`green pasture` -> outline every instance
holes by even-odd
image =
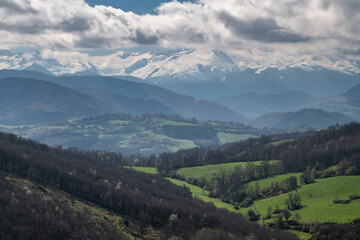
[[[190,192],[191,192],[193,197],[196,198],[197,198],[205,202],[213,203],[217,208],[223,208],[228,210],[234,212],[240,213],[240,210],[235,210],[233,205],[226,203],[223,202],[219,199],[215,198],[211,198],[207,195],[209,195],[209,192],[199,187],[192,185],[180,180],[168,178],[165,178],[174,184],[179,186],[189,188]]]
[[[151,174],[157,174],[157,169],[154,167],[131,167],[127,166],[124,168],[131,168],[135,170],[135,171],[148,173]]]
[[[315,183],[301,186],[297,191],[301,196],[303,208],[291,212],[294,216],[297,212],[301,218],[300,222],[325,222],[348,223],[357,218],[360,218],[360,200],[355,200],[348,204],[334,204],[332,200],[337,199],[345,200],[349,198],[349,195],[360,194],[360,176],[343,176],[339,177],[336,177],[324,179],[318,179]],[[253,206],[247,209],[241,209],[241,213],[245,213],[250,209],[255,209],[263,216],[265,215],[268,207],[275,209],[277,206],[282,209],[285,208],[285,199],[288,197],[289,193],[266,199],[255,201]]]
[[[218,132],[217,135],[221,144],[223,144],[240,141],[245,140],[249,138],[256,137],[255,135],[251,134],[240,134],[232,133]]]
[[[269,187],[272,181],[274,183],[279,182],[279,183],[292,176],[298,177],[297,178],[298,180],[298,184],[300,184],[300,179],[299,181],[300,175],[303,173],[289,173],[287,174],[283,174],[271,177],[264,179],[259,180],[248,183],[248,187],[251,187],[255,189],[257,183],[259,184],[259,188],[262,189]]]
[[[229,172],[233,172],[236,166],[245,166],[249,163],[252,163],[256,165],[260,165],[262,161],[256,161],[252,162],[240,162],[226,163],[201,166],[184,168],[178,169],[178,172],[182,174],[187,178],[192,177],[198,178],[205,177],[208,182],[209,180],[210,182],[212,173],[215,172],[218,174],[222,172],[229,173]],[[270,162],[274,162],[277,160],[274,160]]]

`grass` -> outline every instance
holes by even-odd
[[[312,236],[310,233],[307,233],[294,230],[289,230],[287,231],[294,234],[301,240],[310,240]]]
[[[303,208],[292,212],[294,216],[297,212],[301,218],[300,222],[325,222],[344,223],[348,223],[357,218],[360,218],[360,200],[355,200],[348,204],[334,204],[333,199],[348,199],[350,195],[360,193],[360,176],[344,176],[340,177],[336,177],[324,179],[318,179],[315,183],[301,186],[297,191],[301,195]],[[249,209],[256,209],[261,215],[265,215],[266,211],[269,206],[275,209],[277,205],[280,208],[285,208],[284,200],[288,197],[289,193],[274,197],[257,201]],[[249,210],[247,209],[241,209],[244,214]]]
[[[255,135],[251,134],[240,134],[230,133],[218,132],[217,135],[219,139],[221,144],[223,144],[240,141],[245,140],[252,137],[256,137]]]
[[[220,199],[215,198],[211,198],[207,195],[209,195],[209,192],[199,187],[192,185],[180,180],[168,178],[165,179],[169,180],[172,183],[179,186],[189,188],[190,192],[191,192],[193,197],[201,200],[205,202],[212,203],[218,208],[226,209],[232,212],[240,213],[240,210],[236,210],[233,208],[235,207],[230,204],[222,202]]]
[[[275,146],[289,142],[292,142],[296,140],[294,139],[288,139],[290,140],[285,140],[274,142],[268,144],[270,145],[274,145]]]
[[[247,162],[236,162],[232,163],[226,163],[210,165],[194,167],[184,168],[177,170],[187,178],[191,177],[202,178],[200,177],[205,177],[207,181],[210,181],[212,172],[215,171],[218,175],[221,171],[226,173],[234,171],[234,170],[236,166],[245,166],[249,163]],[[255,164],[256,165],[260,165],[261,161],[257,161],[253,162],[250,162]]]
[[[125,166],[125,168],[131,168],[135,170],[135,171],[148,173],[151,174],[157,174],[157,169],[154,167],[133,167]]]
[[[298,184],[299,182],[300,175],[303,173],[289,173],[287,174],[283,174],[272,177],[271,177],[264,179],[250,182],[248,185],[248,187],[251,187],[255,189],[256,183],[258,183],[260,189],[265,189],[263,188],[269,187],[271,182],[276,183],[274,182],[279,182],[279,183],[292,176],[294,176],[298,178]]]

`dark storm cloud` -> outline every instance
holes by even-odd
[[[236,35],[241,37],[245,37],[249,39],[258,41],[271,43],[282,42],[294,43],[308,41],[310,38],[297,33],[292,32],[286,29],[279,26],[274,19],[270,18],[258,18],[247,22],[236,18],[230,14],[226,12],[221,12],[218,16],[219,20],[229,29]]]
[[[136,30],[135,36],[130,38],[131,41],[138,44],[143,45],[150,45],[157,44],[159,40],[159,37],[154,35],[146,35],[143,31],[139,30]]]

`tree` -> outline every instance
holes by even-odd
[[[285,205],[287,205],[287,209],[290,210],[294,210],[298,209],[302,207],[301,202],[302,201],[301,198],[300,194],[296,192],[295,194],[291,193],[289,193],[288,198],[285,199]]]
[[[285,210],[283,213],[283,215],[285,219],[285,220],[288,224],[289,219],[292,215],[290,211],[289,210]]]
[[[314,181],[314,177],[315,177],[311,170],[307,170],[301,175],[300,176],[300,181],[302,184],[306,184],[313,183]]]

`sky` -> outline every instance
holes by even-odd
[[[0,0],[0,49],[8,50],[21,48],[42,50],[47,49],[64,52],[77,52],[105,50],[109,51],[121,48],[153,47],[169,49],[220,49],[226,52],[233,52],[250,49],[264,53],[260,57],[283,60],[302,57],[313,58],[326,55],[329,59],[345,58],[349,61],[360,61],[360,0],[199,0],[195,1],[123,0],[63,0],[59,1],[47,0]]]
[[[90,6],[101,5],[107,6],[111,6],[115,8],[121,9],[126,12],[131,11],[135,13],[140,15],[147,14],[155,14],[156,12],[156,8],[162,3],[171,2],[171,0],[86,0],[86,1]],[[184,1],[178,1],[180,2],[184,2],[187,0],[182,0]]]

